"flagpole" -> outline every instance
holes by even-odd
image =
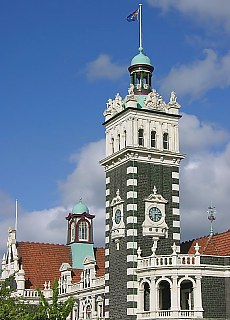
[[[15,207],[15,230],[17,231],[18,217],[18,201],[16,198]]]
[[[139,4],[139,10],[140,14],[139,17],[140,15],[139,22],[139,41],[140,49],[144,49],[142,47],[142,4]]]

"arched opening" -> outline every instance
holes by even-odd
[[[162,280],[159,285],[159,309],[162,310],[170,310],[171,306],[171,291],[169,282],[165,280]]]
[[[156,147],[156,131],[151,131],[151,146],[152,148]]]
[[[127,145],[127,133],[125,129],[124,134],[124,147],[128,146]]]
[[[163,135],[163,149],[168,149],[169,148],[168,141],[168,133],[165,132]]]
[[[114,153],[114,138],[111,139],[112,153]]]
[[[70,226],[70,242],[74,242],[75,240],[76,235],[76,231],[75,226],[76,228],[75,221],[72,221],[71,225]]]
[[[89,239],[89,226],[87,222],[87,221],[84,220],[80,222],[78,226],[78,240],[88,241]]]
[[[144,130],[143,129],[139,129],[138,132],[138,142],[139,146],[144,146]]]
[[[118,134],[118,150],[122,149],[121,148],[121,143],[120,134]]]
[[[146,282],[144,285],[144,311],[149,311],[150,309],[150,287],[148,283]]]
[[[185,280],[181,282],[180,289],[180,302],[181,310],[193,310],[194,308],[194,301],[193,288],[193,284],[192,282],[188,280]]]
[[[91,307],[92,306],[88,305],[86,307],[86,318],[87,320],[91,319]]]

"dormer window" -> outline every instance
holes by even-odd
[[[151,148],[155,148],[156,146],[156,131],[151,131]]]
[[[81,241],[88,241],[89,239],[89,226],[87,222],[87,221],[84,220],[80,222],[78,228],[78,239]]]
[[[144,130],[143,129],[139,129],[138,132],[138,142],[139,146],[144,146]]]
[[[163,135],[163,149],[169,149],[168,138],[168,133],[165,132]]]

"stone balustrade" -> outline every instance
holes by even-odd
[[[196,255],[177,254],[179,255],[175,255],[155,256],[151,256],[143,258],[138,256],[137,269],[149,268],[154,267],[152,268],[161,267],[165,267],[169,266],[172,267],[176,267],[187,266],[185,267],[194,266],[200,266],[200,255]]]

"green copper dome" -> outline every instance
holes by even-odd
[[[80,214],[85,213],[83,212],[89,213],[89,209],[88,208],[82,201],[82,199],[80,199],[80,201],[76,204],[75,205],[73,208],[72,213]]]
[[[149,58],[149,57],[144,54],[143,53],[143,48],[139,48],[139,52],[141,52],[133,58],[131,62],[131,66],[141,64],[150,65],[151,67],[151,62]]]

